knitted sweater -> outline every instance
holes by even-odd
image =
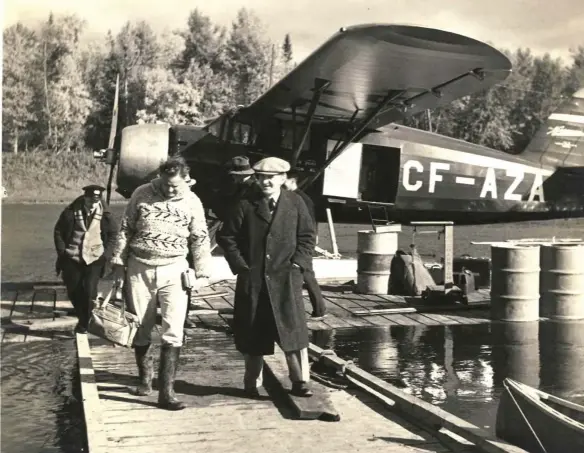
[[[199,198],[189,190],[167,200],[160,187],[160,179],[156,179],[149,183],[138,187],[133,194],[125,211],[111,262],[113,264],[126,265],[130,252],[139,262],[154,266],[166,265],[187,257],[189,245],[192,254],[197,278],[210,277],[211,265],[210,243],[203,206]]]

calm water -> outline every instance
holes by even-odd
[[[332,349],[343,359],[352,360],[362,368],[418,397],[494,433],[495,417],[503,379],[508,377],[572,401],[584,404],[584,322],[562,323],[537,322],[533,323],[490,324],[466,326],[434,326],[424,327],[394,326],[386,328],[348,329],[314,332],[313,342],[319,346]]]
[[[75,346],[72,339],[21,343],[6,343],[2,345],[1,380],[1,409],[2,419],[1,442],[3,453],[76,453],[84,452],[85,432],[78,376],[76,372]]]

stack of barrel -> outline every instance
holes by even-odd
[[[492,268],[491,295],[491,318],[495,320],[522,322],[536,321],[541,317],[559,321],[584,319],[584,243],[548,243],[537,245],[515,244],[493,245],[491,250]]]

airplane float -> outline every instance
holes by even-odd
[[[235,155],[247,155],[252,163],[266,156],[276,156],[289,160],[301,173],[301,186],[313,199],[318,209],[318,220],[323,221],[325,211],[340,223],[375,223],[374,212],[381,211],[387,222],[406,224],[419,221],[449,221],[461,225],[524,221],[584,216],[584,88],[566,101],[548,118],[526,149],[519,156],[398,124],[400,120],[423,111],[436,108],[504,81],[511,72],[511,62],[501,52],[482,42],[442,30],[413,26],[391,25],[360,25],[343,28],[253,103],[226,113],[202,126],[149,124],[127,126],[117,135],[117,95],[108,150],[96,151],[96,156],[111,165],[108,192],[109,201],[114,171],[117,165],[117,191],[128,199],[136,187],[154,178],[161,161],[172,155],[184,156],[197,183],[193,188],[206,206],[225,181],[225,163]]]

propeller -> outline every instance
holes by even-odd
[[[106,153],[106,162],[110,164],[110,170],[106,189],[107,193],[107,204],[110,205],[113,177],[115,168],[119,158],[118,151],[114,149],[115,139],[117,130],[118,114],[119,83],[119,73],[116,79],[116,85],[114,103],[112,114],[112,119],[108,147]]]

